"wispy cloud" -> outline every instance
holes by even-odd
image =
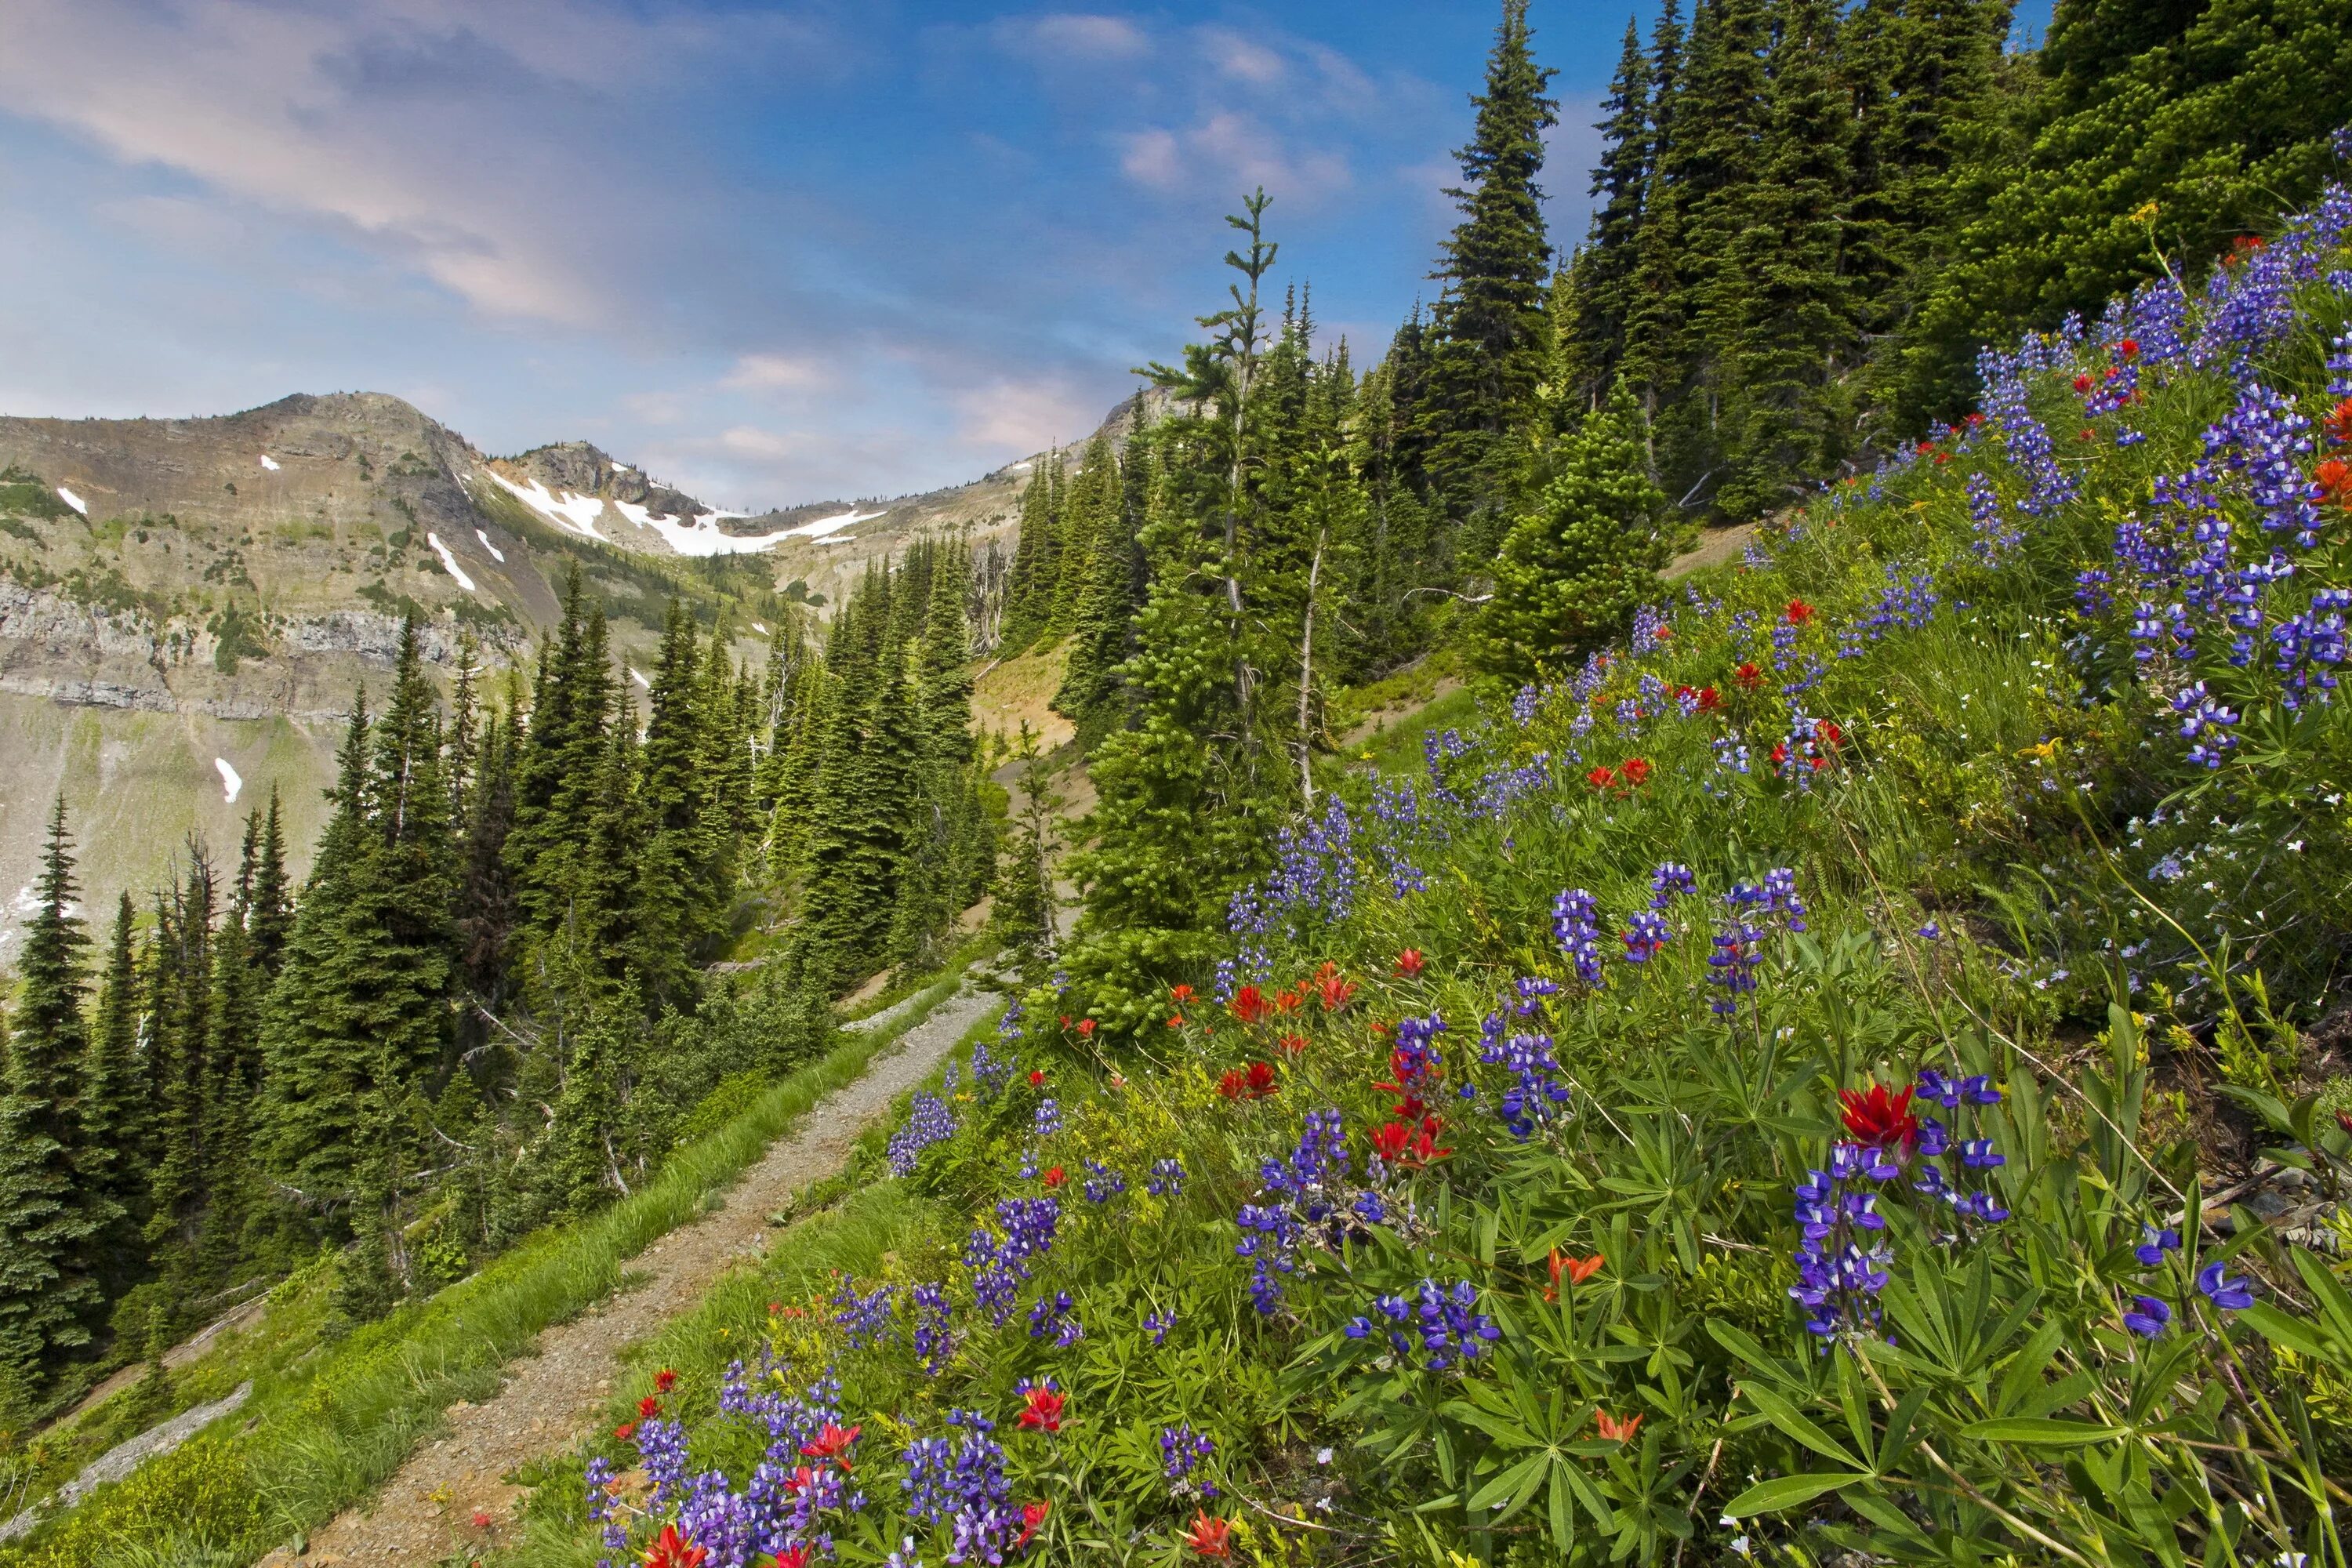
[[[1125,367],[1172,351],[1222,288],[1223,213],[1254,184],[1273,193],[1286,271],[1310,271],[1326,320],[1401,316],[1447,217],[1430,181],[1399,175],[1461,141],[1485,27],[1431,18],[1413,0],[1349,0],[1347,11],[1192,14],[1111,0],[940,23],[931,8],[852,7],[817,0],[0,0],[0,197],[12,214],[0,289],[42,307],[0,316],[0,403],[15,413],[184,414],[251,405],[298,389],[411,388],[436,416],[499,451],[583,435],[709,500],[738,508],[948,483],[1087,431],[1132,386]],[[1431,26],[1462,35],[1449,74],[1428,57]]]

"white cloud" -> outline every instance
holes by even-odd
[[[998,463],[1088,434],[1105,411],[1090,405],[1070,386],[1061,384],[1000,380],[954,393],[952,401],[958,414],[956,438],[964,445],[995,456]]]
[[[835,377],[831,363],[815,355],[773,353],[742,354],[720,384],[730,390],[745,391],[791,390],[795,391],[819,391],[832,384]]]
[[[586,325],[614,307],[578,204],[579,192],[595,188],[607,148],[559,133],[566,119],[592,118],[606,95],[637,91],[679,73],[698,53],[775,47],[795,37],[779,17],[634,20],[581,0],[505,0],[488,6],[447,0],[9,0],[9,46],[0,53],[0,106],[61,128],[129,165],[167,168],[265,212],[298,217],[418,273],[486,316]],[[126,221],[177,230],[217,247],[232,217],[215,210],[200,219],[169,200],[123,213]]]
[[[1287,64],[1277,51],[1223,27],[1204,27],[1199,35],[1203,52],[1222,74],[1258,86],[1267,86],[1279,82],[1289,74]]]
[[[1182,181],[1186,165],[1177,135],[1166,129],[1153,128],[1125,136],[1120,165],[1125,175],[1139,184],[1160,189],[1172,188]]]
[[[1141,29],[1123,18],[1101,15],[1063,14],[1036,17],[1009,30],[1013,47],[1031,47],[1056,58],[1091,60],[1137,58],[1149,51],[1149,41]]]

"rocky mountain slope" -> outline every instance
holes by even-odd
[[[244,814],[278,789],[300,854],[323,822],[332,752],[360,684],[383,685],[405,612],[423,614],[429,658],[446,670],[470,633],[493,677],[525,657],[575,563],[612,619],[616,660],[641,684],[667,600],[681,595],[736,629],[740,657],[757,661],[767,630],[796,601],[825,613],[867,563],[926,533],[958,530],[1008,552],[1032,458],[952,489],[908,497],[801,505],[748,516],[722,513],[585,443],[557,444],[496,459],[398,397],[362,393],[293,396],[236,415],[193,419],[74,420],[0,416],[0,968],[7,965],[48,802],[62,790],[81,847],[86,903],[100,907],[124,888],[142,894],[193,841],[231,857]]]

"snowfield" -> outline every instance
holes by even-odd
[[[234,804],[238,797],[243,783],[242,777],[226,759],[215,756],[215,765],[223,784],[226,803]]]
[[[445,568],[462,588],[470,593],[479,593],[477,584],[458,564],[451,551],[437,538],[437,534],[427,532],[427,542],[439,557]]]

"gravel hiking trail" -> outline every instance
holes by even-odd
[[[541,1331],[533,1352],[511,1365],[500,1393],[487,1402],[450,1406],[447,1434],[418,1449],[370,1502],[350,1510],[310,1535],[303,1556],[283,1548],[262,1560],[262,1568],[421,1567],[488,1545],[488,1532],[470,1522],[478,1511],[503,1531],[522,1490],[503,1479],[529,1459],[568,1447],[591,1434],[608,1403],[622,1352],[697,1301],[710,1284],[738,1261],[759,1258],[777,1235],[767,1217],[806,1186],[841,1169],[858,1136],[895,1099],[923,1081],[995,999],[967,982],[849,1084],[820,1102],[719,1197],[719,1207],[656,1239],[628,1265],[643,1283],[614,1292],[574,1319]],[[887,1013],[844,1027],[880,1027]]]

